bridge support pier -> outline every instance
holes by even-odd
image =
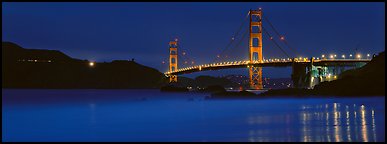
[[[319,84],[321,82],[325,81],[326,76],[328,68],[326,67],[318,66],[314,66],[314,59],[312,58],[310,58],[310,62],[306,64],[304,63],[300,63],[294,62],[294,58],[293,60],[292,67],[292,75],[291,75],[293,83],[295,88],[304,88],[313,89],[315,85]]]
[[[307,75],[306,71],[307,65],[301,63],[295,62],[294,63],[294,58],[293,60],[292,67],[292,71],[291,78],[293,82],[293,86],[296,88],[300,88],[305,87],[305,79]]]
[[[170,75],[169,78],[170,81],[168,82],[173,83],[177,82],[177,75]]]
[[[250,84],[250,88],[253,89],[263,89],[262,82],[262,67],[256,67],[252,66],[249,68]]]

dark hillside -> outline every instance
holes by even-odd
[[[165,76],[160,72],[155,69],[141,65],[133,61],[121,60],[123,61],[115,61],[108,63],[97,63],[93,66],[89,66],[89,62],[85,60],[84,61],[72,58],[59,51],[53,50],[45,50],[25,49],[15,44],[7,42],[2,42],[2,88],[55,88],[62,89],[91,88],[106,89],[123,88],[158,88],[165,83]]]

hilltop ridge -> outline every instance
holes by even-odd
[[[56,50],[30,49],[26,49],[16,44],[9,42],[2,42],[2,88],[51,88],[60,89],[65,88],[73,89],[82,88],[99,89],[122,88],[158,88],[167,81],[162,73],[155,69],[139,64],[134,61],[122,60],[117,60],[110,62],[97,63],[93,66],[89,66],[89,61],[76,59]]]

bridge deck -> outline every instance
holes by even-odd
[[[163,74],[170,75],[177,75],[190,73],[202,71],[215,70],[223,69],[236,68],[247,68],[252,66],[259,67],[283,67],[292,66],[293,63],[304,64],[309,64],[311,60],[298,61],[294,61],[294,62],[290,59],[287,60],[283,59],[282,60],[276,59],[278,60],[270,61],[266,60],[262,62],[258,62],[256,61],[251,63],[248,61],[241,61],[227,62],[217,63],[198,65],[190,67],[181,68],[176,71],[172,72],[167,72]],[[353,66],[359,63],[368,62],[372,60],[370,59],[323,59],[321,60],[313,60],[313,65],[316,66]]]

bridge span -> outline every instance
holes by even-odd
[[[163,73],[167,76],[174,75],[176,75],[187,74],[196,72],[214,70],[224,69],[239,68],[261,67],[286,67],[291,66],[295,63],[303,65],[307,65],[311,63],[311,61],[313,61],[313,65],[316,66],[355,66],[359,63],[366,63],[370,61],[372,59],[323,59],[319,60],[315,59],[311,58],[313,59],[305,59],[301,60],[295,59],[284,59],[264,60],[261,62],[256,61],[252,62],[248,61],[243,61],[225,62],[217,63],[205,64],[188,67],[181,68],[171,72],[171,71]]]

